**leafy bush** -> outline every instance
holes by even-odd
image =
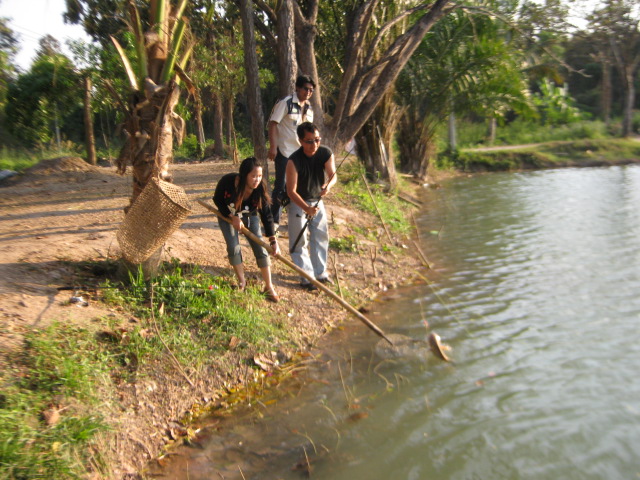
[[[204,153],[204,149],[206,145],[202,146],[198,144],[197,137],[193,134],[188,134],[183,140],[181,146],[176,149],[175,154],[176,157],[182,157],[190,159],[199,159],[203,157]]]
[[[342,238],[331,238],[329,242],[329,247],[338,251],[347,252],[353,252],[357,250],[356,244],[356,240],[354,235],[348,235]]]
[[[575,106],[575,102],[568,94],[568,89],[566,85],[561,87],[556,85],[547,79],[544,79],[539,85],[540,91],[533,96],[533,100],[541,114],[543,124],[550,126],[564,125],[580,121],[586,118],[588,114],[582,112]]]

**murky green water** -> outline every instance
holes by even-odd
[[[453,365],[430,358],[384,358],[376,353],[377,337],[354,320],[327,338],[328,352],[309,359],[305,368],[269,396],[230,419],[213,419],[196,447],[180,449],[170,460],[164,478],[203,479],[303,479],[311,465],[311,479],[626,479],[640,478],[640,344],[639,340],[640,297],[640,166],[600,169],[569,169],[516,174],[495,174],[455,180],[442,189],[425,192],[425,211],[420,217],[422,243],[434,268],[428,275],[430,284],[401,291],[394,299],[377,304],[369,317],[386,331],[425,340],[428,331],[436,331],[452,348]]]

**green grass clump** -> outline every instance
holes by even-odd
[[[341,238],[331,238],[329,242],[329,247],[340,252],[355,252],[357,249],[356,240],[354,235],[348,235]]]
[[[91,412],[91,408],[98,400],[96,386],[108,379],[110,356],[101,348],[93,335],[85,330],[56,324],[45,330],[31,332],[26,339],[26,351],[16,366],[4,371],[0,379],[3,386],[0,400],[0,478],[30,479],[51,478],[79,478],[87,473],[85,467],[91,454],[88,446],[96,434],[107,429],[103,419]],[[62,407],[59,421],[48,426],[41,414],[55,404]]]
[[[272,311],[267,306],[258,288],[249,286],[244,292],[237,291],[225,280],[206,274],[197,266],[190,267],[187,273],[175,261],[165,274],[157,277],[151,283],[144,280],[141,275],[132,275],[129,283],[120,285],[118,289],[105,289],[105,300],[128,308],[137,316],[144,319],[155,319],[164,340],[180,360],[193,365],[201,365],[211,359],[211,354],[225,352],[232,336],[241,341],[240,345],[250,345],[259,350],[267,350],[280,338],[286,336],[283,328],[274,318]],[[162,352],[163,346],[157,337],[152,337],[139,346],[141,355],[156,356]]]
[[[385,193],[382,185],[368,182],[375,202],[375,206],[363,182],[361,175],[364,170],[363,166],[358,162],[344,163],[339,177],[343,187],[341,197],[356,203],[356,207],[378,216],[376,206],[388,227],[396,233],[405,234],[409,233],[412,229],[410,218],[407,212],[407,205],[395,196]],[[405,181],[399,177],[398,190],[402,191],[405,187]],[[374,234],[370,231],[368,236]]]

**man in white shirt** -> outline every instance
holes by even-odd
[[[305,122],[313,122],[313,111],[309,102],[316,83],[308,76],[302,75],[297,78],[295,85],[295,93],[278,101],[273,108],[268,124],[269,147],[268,159],[275,162],[275,179],[272,194],[272,213],[276,229],[279,224],[282,210],[281,200],[286,196],[286,167],[288,159],[292,153],[301,147],[296,130],[297,126]]]

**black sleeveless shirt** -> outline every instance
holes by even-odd
[[[297,188],[296,191],[305,201],[316,201],[320,199],[320,193],[325,182],[325,164],[331,157],[333,153],[328,147],[320,146],[312,158],[305,155],[302,147],[295,151],[290,157],[298,174]]]

